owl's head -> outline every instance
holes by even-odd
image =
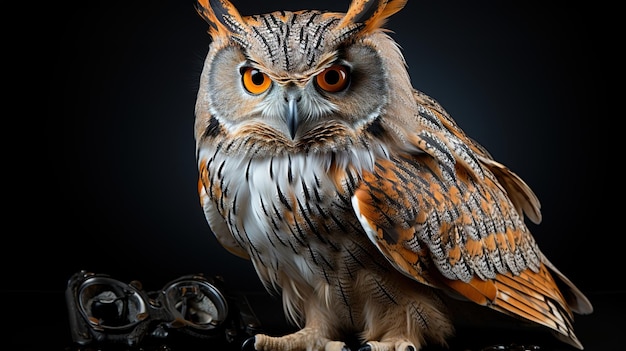
[[[367,138],[376,138],[382,136],[384,115],[406,113],[406,107],[413,102],[411,86],[403,57],[398,46],[385,32],[383,25],[388,17],[400,10],[406,4],[406,0],[353,0],[346,13],[304,10],[294,12],[282,11],[258,15],[242,16],[228,0],[199,0],[197,11],[210,25],[209,33],[213,39],[204,65],[196,106],[196,140],[210,134],[226,134],[235,139],[243,138],[254,139],[255,143],[264,143],[275,152],[280,149],[291,152],[346,148]]]

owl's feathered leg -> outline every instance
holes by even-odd
[[[389,284],[384,288],[385,294],[369,293],[370,299],[366,304],[365,313],[366,325],[360,337],[364,345],[357,351],[416,351],[420,350],[429,342],[446,346],[446,338],[453,334],[453,326],[445,311],[445,305],[430,289],[413,284],[399,284],[393,285]],[[393,299],[387,300],[393,295]]]

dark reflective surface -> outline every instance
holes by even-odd
[[[3,344],[11,346],[8,350],[118,351],[216,351],[241,350],[242,338],[229,343],[225,338],[202,339],[182,334],[171,334],[167,339],[150,337],[144,339],[141,344],[134,348],[117,343],[96,344],[81,346],[72,342],[63,291],[32,292],[2,291],[0,296],[10,311],[4,314],[5,335]],[[577,316],[575,322],[577,335],[588,351],[616,350],[623,346],[623,312],[626,308],[626,292],[590,294],[590,298],[596,309],[594,314],[587,316]],[[457,336],[450,340],[449,351],[490,351],[499,350],[518,351],[524,350],[538,351],[574,351],[574,349],[555,340],[550,335],[522,330],[500,330],[486,329],[480,330],[469,327],[465,327],[457,329]],[[252,308],[262,324],[262,329],[271,334],[279,334],[293,330],[283,319],[280,302],[265,293],[260,292],[247,295]],[[444,351],[444,348],[429,346],[422,351]],[[353,345],[353,350],[357,350],[358,345]]]

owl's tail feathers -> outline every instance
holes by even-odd
[[[576,286],[544,258],[544,263],[537,273],[527,269],[518,275],[506,274],[497,274],[496,281],[498,295],[491,307],[504,313],[516,316],[549,327],[556,338],[581,350],[583,346],[574,333],[573,322],[573,312],[581,314],[591,313],[593,309],[589,301]]]
[[[591,314],[593,311],[593,306],[587,297],[561,272],[544,256],[542,260],[552,273],[556,276],[557,280],[563,283],[567,287],[562,290],[566,301],[571,310],[581,315]]]
[[[497,274],[495,279],[482,280],[476,277],[467,282],[442,278],[442,280],[446,285],[465,298],[479,305],[485,306],[518,319],[547,327],[559,340],[582,350],[583,346],[574,333],[573,322],[573,312],[581,314],[591,313],[593,309],[589,301],[576,286],[572,283],[550,263],[544,259],[545,265],[541,265],[537,272],[528,269],[516,275],[511,273]],[[456,295],[450,294],[451,298]]]

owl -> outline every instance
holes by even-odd
[[[412,86],[403,54],[384,26],[388,18],[402,9],[407,0],[352,0],[345,13],[316,10],[285,11],[243,16],[228,0],[198,0],[197,12],[207,22],[211,43],[201,72],[195,110],[195,134],[199,197],[208,225],[221,245],[235,255],[250,260],[266,290],[281,296],[285,315],[297,327],[293,333],[282,335],[256,334],[243,344],[256,350],[331,351],[350,350],[349,337],[355,337],[360,351],[417,351],[430,344],[446,346],[455,332],[455,316],[470,307],[550,331],[563,342],[583,349],[573,330],[573,314],[591,314],[593,306],[580,290],[549,261],[538,246],[524,221],[541,222],[540,204],[535,194],[517,174],[493,158],[488,151],[466,134],[438,102]]]

